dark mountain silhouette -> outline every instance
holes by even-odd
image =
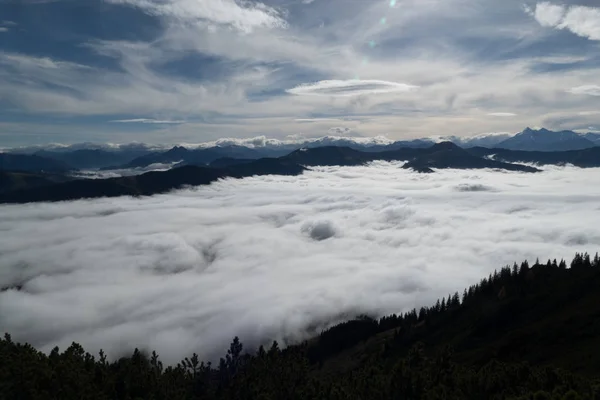
[[[445,169],[449,168],[458,169],[475,169],[488,168],[501,169],[511,171],[534,172],[540,172],[535,168],[523,165],[506,163],[487,159],[473,155],[465,150],[450,142],[443,142],[435,145],[428,149],[425,153],[418,156],[404,165],[403,168],[408,169],[412,169],[419,172],[432,172],[431,168],[436,168]]]
[[[295,162],[302,165],[314,166],[321,165],[335,165],[350,166],[361,165],[374,160],[395,161],[404,161],[411,160],[419,156],[424,155],[436,150],[438,145],[434,144],[427,147],[403,147],[398,149],[375,152],[371,152],[361,151],[346,147],[331,146],[314,148],[304,148],[297,150],[282,158]]]
[[[280,157],[285,158],[290,162],[306,165],[342,165],[346,166],[357,165],[376,159],[405,159],[419,153],[417,151],[431,147],[432,142],[419,140],[411,142],[397,142],[391,145],[367,146],[354,145],[350,147],[335,145],[331,145],[315,147],[306,147],[291,150],[262,148],[249,148],[242,146],[234,146],[214,147],[199,149],[187,149],[183,147],[175,147],[165,152],[156,152],[137,158],[126,164],[104,169],[123,169],[144,167],[157,163],[170,163],[179,162],[183,165],[208,165],[222,158],[228,159],[217,162],[214,166],[224,165],[243,162],[234,160],[254,160],[262,158],[271,158]]]
[[[600,133],[589,132],[587,133],[581,135],[581,136],[592,142],[596,145],[600,145]]]
[[[257,175],[284,175],[293,176],[302,174],[307,169],[300,165],[281,158],[263,158],[247,163],[242,163],[221,168],[219,170],[223,171],[226,176],[240,178]]]
[[[544,129],[535,130],[527,127],[525,130],[510,138],[501,142],[494,147],[512,150],[535,151],[558,151],[579,150],[594,147],[595,143],[578,134],[575,132],[566,130],[557,132]]]
[[[167,164],[179,162],[184,162],[195,165],[203,165],[219,157],[218,153],[208,150],[203,149],[197,150],[189,150],[180,146],[176,146],[165,152],[154,152],[134,159],[129,162],[122,165],[115,165],[102,169],[125,169],[146,167],[153,164]]]
[[[210,167],[215,168],[221,168],[236,165],[249,163],[255,160],[251,159],[242,159],[227,157],[223,157],[213,161],[209,164]]]
[[[136,158],[141,156],[140,151],[109,151],[97,149],[83,149],[79,150],[63,152],[42,150],[34,154],[49,159],[57,160],[70,166],[76,169],[94,169],[127,163]]]
[[[397,161],[409,161],[404,167],[420,172],[433,172],[432,168],[449,168],[464,169],[493,168],[513,171],[536,172],[535,168],[485,159],[472,154],[450,142],[442,142],[426,148],[401,148],[396,150],[381,152],[363,152],[348,148],[332,146],[308,149],[300,149],[282,158],[303,165],[311,166],[324,165],[343,165],[348,166],[361,165],[374,160]]]
[[[124,169],[146,167],[152,164],[165,164],[179,162],[183,165],[190,165],[205,166],[220,158],[252,159],[254,160],[267,157],[276,157],[284,155],[289,151],[281,151],[266,149],[255,149],[242,146],[230,146],[190,149],[180,146],[176,146],[164,152],[154,152],[135,159],[125,164],[104,168],[105,169]]]
[[[235,145],[230,145],[226,146],[218,146],[210,148],[220,154],[221,157],[244,159],[273,158],[281,157],[290,153],[291,149],[264,147],[256,147],[250,148],[245,146]]]
[[[166,191],[185,185],[200,185],[209,183],[221,177],[239,177],[269,174],[287,174],[295,175],[302,172],[304,166],[333,165],[351,166],[364,164],[375,160],[394,161],[408,161],[403,167],[419,172],[431,173],[436,169],[474,169],[487,168],[526,172],[538,172],[537,168],[517,163],[560,164],[570,163],[580,167],[600,167],[600,147],[562,152],[529,152],[477,147],[466,150],[450,142],[442,142],[426,148],[402,148],[390,151],[378,152],[363,152],[345,147],[331,146],[297,150],[285,156],[277,158],[263,158],[256,160],[221,157],[214,159],[212,165],[196,169],[182,169],[193,158],[188,155],[195,152],[181,147],[176,147],[167,152],[173,161],[183,156],[189,161],[183,161],[179,167],[170,171],[149,173],[137,176],[97,180],[81,180],[43,187],[30,187],[26,184],[21,184],[18,190],[2,194],[0,202],[52,201],[95,197],[127,195],[149,195]],[[493,155],[499,160],[488,158]]]
[[[281,158],[286,161],[309,166],[334,166],[332,165],[349,166],[360,165],[377,158],[379,153],[371,153],[363,152],[346,147],[330,146],[325,147],[309,148],[301,148]]]
[[[63,173],[72,170],[73,168],[63,162],[35,155],[18,154],[8,153],[0,153],[0,170],[24,171],[29,172],[44,172]]]
[[[275,158],[289,155],[291,162],[294,158],[306,165],[356,165],[376,159],[387,160],[411,160],[427,151],[436,143],[431,138],[399,141],[384,144],[364,143],[349,138],[328,137],[308,142],[303,145],[290,143],[261,143],[254,147],[249,147],[233,144],[199,148],[189,148],[177,146],[165,151],[150,151],[147,145],[130,146],[119,150],[101,149],[88,143],[88,148],[81,148],[83,144],[67,150],[60,148],[52,148],[48,150],[38,150],[35,155],[60,162],[63,169],[122,169],[145,168],[152,164],[173,164],[206,166],[222,158],[231,159],[218,161],[214,166],[226,165],[240,162],[231,160],[254,160],[262,158]],[[520,133],[502,141],[508,135],[481,135],[470,137],[447,136],[447,140],[467,149],[485,146],[520,151],[543,151],[547,152],[581,150],[592,148],[600,143],[600,134],[596,133],[579,134],[568,130],[556,132],[545,129],[536,130],[527,128]],[[60,171],[56,164],[49,168],[40,168],[40,160],[30,159],[21,159],[20,168],[12,166],[0,167],[4,169],[17,169],[38,172],[43,170]],[[32,154],[22,150],[16,149],[9,154],[15,155]],[[308,153],[299,155],[300,150]],[[334,148],[343,149],[336,152]],[[354,151],[365,154],[352,153]]]
[[[587,168],[600,167],[600,147],[594,147],[586,149],[578,150],[554,152],[526,151],[521,151],[502,149],[492,149],[477,147],[466,150],[472,154],[481,157],[487,156],[488,157],[492,156],[496,159],[508,162],[519,162],[532,163],[540,165],[558,165],[571,164],[578,167]]]
[[[339,139],[335,141],[319,141],[305,144],[301,147],[306,148],[310,148],[331,146],[340,147],[348,147],[352,149],[367,152],[374,152],[389,151],[401,148],[426,148],[436,143],[429,139],[402,140],[387,144],[367,144],[358,142],[351,139],[343,140]]]
[[[46,174],[16,171],[6,171],[0,170],[0,193],[49,185],[73,180],[73,178],[64,175],[56,174]]]
[[[226,168],[216,168],[193,166],[185,166],[159,172],[149,172],[141,175],[106,179],[82,179],[40,187],[30,187],[3,193],[0,193],[0,203],[21,203],[45,201],[61,201],[87,198],[152,195],[187,186],[207,185],[220,178],[232,177],[241,178],[256,175],[266,175],[270,174],[285,175],[298,175],[305,171],[304,167],[277,159],[260,159],[250,163],[231,166]]]

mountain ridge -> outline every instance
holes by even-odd
[[[502,169],[510,171],[531,172],[539,172],[539,169],[532,167],[523,165],[492,160],[473,155],[464,149],[451,142],[442,142],[431,147],[427,153],[418,156],[404,165],[403,168],[410,169],[420,172],[431,173],[433,168],[442,169],[452,168],[465,169],[483,168]]]
[[[306,169],[302,166],[275,159],[264,158],[248,164],[233,165],[225,168],[215,168],[187,165],[165,171],[152,171],[140,175],[101,179],[80,179],[49,185],[39,186],[0,193],[0,203],[19,203],[53,201],[62,201],[106,197],[131,196],[146,196],[163,193],[186,186],[197,186],[209,184],[219,179],[228,177],[241,178],[256,175],[267,175],[271,174],[286,175],[299,175]]]
[[[162,193],[187,185],[206,185],[218,179],[227,177],[240,178],[255,175],[277,174],[282,175],[300,175],[308,166],[333,165],[350,166],[363,165],[374,160],[397,161],[408,161],[407,167],[426,172],[432,172],[431,168],[458,168],[462,169],[495,168],[513,171],[536,172],[535,168],[485,159],[472,154],[450,142],[442,142],[427,148],[403,148],[386,152],[363,152],[345,147],[331,146],[297,150],[285,156],[277,158],[263,158],[249,162],[227,159],[224,165],[217,168],[206,166],[184,165],[165,171],[148,172],[140,175],[105,179],[83,179],[46,186],[27,188],[0,194],[0,203],[14,203],[73,200],[84,198],[112,197],[128,195],[133,196],[142,196]],[[172,153],[177,157],[187,154],[187,149],[174,149]]]
[[[273,157],[283,155],[276,152],[288,153],[301,148],[332,146],[349,147],[363,151],[380,151],[391,150],[402,147],[428,147],[438,142],[445,141],[451,141],[464,148],[479,147],[493,148],[498,144],[525,132],[536,131],[530,127],[522,131],[514,134],[508,133],[490,133],[467,136],[445,135],[438,135],[413,139],[392,140],[385,137],[358,137],[326,136],[318,138],[294,139],[268,139],[264,136],[245,139],[223,139],[213,142],[194,144],[182,144],[169,146],[152,144],[132,143],[118,145],[112,144],[80,143],[69,145],[59,145],[55,144],[13,148],[13,149],[0,149],[1,152],[19,154],[32,154],[42,151],[57,154],[73,152],[80,150],[99,150],[109,153],[128,153],[124,157],[137,154],[134,158],[148,153],[163,153],[175,147],[182,147],[190,150],[211,149],[250,149],[256,151],[268,152],[262,157]],[[577,135],[596,144],[600,143],[600,133],[589,132],[585,133],[577,133],[571,130],[555,131]],[[542,127],[539,131],[546,133],[555,132]],[[225,154],[222,156],[239,157],[241,155]]]
[[[595,143],[580,135],[573,131],[568,130],[558,131],[553,131],[543,128],[537,130],[527,127],[526,129],[512,137],[499,143],[494,147],[512,150],[531,151],[558,151],[581,150],[594,147]]]

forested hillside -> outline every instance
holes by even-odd
[[[238,338],[234,339],[229,350],[217,365],[201,362],[195,354],[175,366],[164,366],[155,352],[147,354],[136,349],[131,356],[109,363],[103,353],[93,356],[76,343],[62,352],[56,349],[46,356],[29,345],[15,343],[8,334],[0,343],[0,398],[11,399],[378,399],[600,399],[600,328],[600,258],[579,253],[568,266],[566,261],[516,265],[503,268],[460,293],[451,294],[428,307],[378,319],[363,316],[336,326],[310,341],[283,349],[275,342],[271,346],[247,353]]]

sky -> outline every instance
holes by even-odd
[[[0,0],[0,146],[89,142],[200,143],[226,137],[243,138],[259,136],[282,139],[291,136],[317,137],[342,132],[347,136],[383,136],[393,139],[521,131],[525,126],[594,131],[600,128],[600,9],[597,0],[534,1],[522,0],[181,0]]]
[[[248,348],[277,339],[281,345],[312,337],[325,327],[358,314],[387,315],[434,304],[437,298],[459,291],[507,265],[517,262],[565,258],[569,262],[577,251],[595,253],[600,247],[600,170],[549,166],[537,174],[491,171],[438,170],[435,174],[419,174],[399,168],[400,163],[377,162],[361,167],[316,167],[300,176],[269,176],[224,180],[205,186],[144,198],[125,197],[67,202],[0,206],[0,289],[22,285],[21,290],[0,290],[0,332],[10,332],[14,341],[27,342],[46,352],[58,345],[63,350],[75,340],[95,355],[102,348],[112,360],[137,348],[156,351],[170,365],[195,352],[205,360],[222,356],[236,334]]]

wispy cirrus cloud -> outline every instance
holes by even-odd
[[[600,96],[600,86],[598,85],[582,85],[584,86],[573,87],[567,91],[573,94],[580,94],[592,96]]]
[[[296,95],[338,96],[340,97],[373,94],[378,94],[402,92],[407,92],[418,89],[418,86],[401,83],[377,80],[365,80],[354,79],[350,80],[328,80],[307,84],[303,84],[287,90],[288,93]]]
[[[287,23],[278,10],[259,2],[238,2],[234,0],[204,0],[200,1],[186,0],[106,0],[114,4],[123,4],[137,7],[150,14],[169,18],[175,21],[186,22],[202,22],[230,26],[248,33],[257,28],[285,28]]]
[[[131,123],[152,124],[183,124],[187,122],[183,120],[162,120],[143,118],[139,118],[135,119],[112,120],[108,122],[115,123]]]
[[[338,122],[343,121],[343,119],[333,118],[298,118],[294,119],[294,122],[301,123],[306,123],[325,122],[332,122],[336,121]]]
[[[513,117],[517,116],[517,114],[509,112],[493,112],[487,114],[488,116],[499,117]]]

